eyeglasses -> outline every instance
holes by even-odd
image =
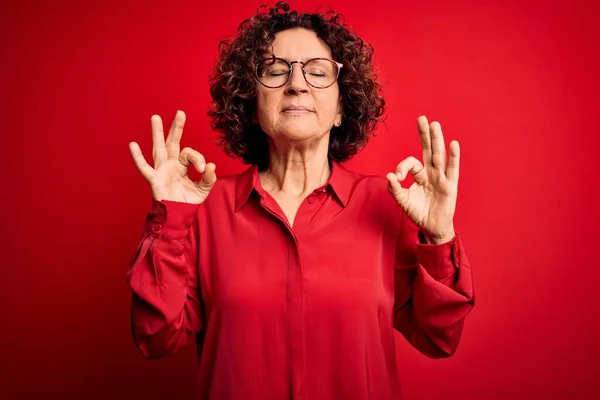
[[[309,85],[316,88],[326,88],[332,86],[339,77],[340,70],[344,65],[338,62],[325,58],[313,58],[305,62],[297,61],[289,62],[283,59],[273,57],[261,60],[258,64],[255,72],[257,80],[263,85],[269,88],[278,88],[287,84],[291,78],[293,64],[298,63],[302,65],[302,70],[304,78]]]

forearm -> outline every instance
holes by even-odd
[[[460,237],[456,235],[452,240],[441,245],[417,244],[412,259],[408,257],[396,266],[396,296],[398,308],[395,313],[395,326],[417,349],[431,357],[448,357],[456,351],[462,332],[464,320],[474,306],[474,298],[473,283],[470,263],[466,256]]]
[[[165,206],[154,202],[152,210],[148,215],[146,223],[146,231],[128,271],[127,276],[132,293],[131,316],[132,329],[135,342],[145,356],[149,358],[159,357],[176,350],[188,341],[190,334],[200,329],[199,313],[201,308],[197,283],[195,238],[196,234],[190,222],[191,214],[185,215],[185,212],[194,212],[184,206],[183,212],[171,210],[167,219]]]

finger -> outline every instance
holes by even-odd
[[[197,185],[202,190],[208,191],[211,190],[217,180],[216,172],[216,165],[213,163],[208,163],[200,180]]]
[[[153,155],[154,167],[156,168],[163,162],[167,160],[167,150],[166,152],[164,133],[163,129],[162,120],[160,116],[155,114],[151,118],[152,136],[153,144],[152,157]]]
[[[185,147],[181,152],[178,157],[179,161],[184,167],[188,168],[192,163],[198,171],[198,172],[203,173],[205,169],[206,163],[204,156],[199,152],[189,147]]]
[[[425,115],[421,115],[417,120],[418,127],[422,146],[423,156],[423,164],[426,166],[432,166],[432,149],[431,140],[428,121]]]
[[[169,159],[178,159],[180,152],[180,143],[186,119],[186,115],[182,110],[178,110],[172,122],[169,133],[165,142],[166,146],[167,154]]]
[[[460,152],[459,141],[454,140],[450,142],[449,147],[449,151],[450,153],[448,167],[446,173],[447,178],[452,181],[458,181],[459,177]]]
[[[435,168],[440,170],[445,171],[447,164],[447,158],[444,139],[440,123],[435,121],[430,124],[430,131],[432,150],[432,163]]]
[[[418,174],[423,170],[424,166],[419,160],[412,156],[409,156],[398,164],[396,168],[396,175],[398,180],[402,181],[407,177],[409,173],[414,176]]]
[[[139,146],[136,142],[130,142],[129,145],[130,152],[138,170],[148,182],[153,176],[155,170],[147,163],[143,155]]]
[[[408,190],[402,187],[395,174],[390,172],[385,176],[388,181],[388,190],[390,193],[398,203],[398,204],[402,205],[406,203],[408,194]]]

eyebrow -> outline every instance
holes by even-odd
[[[303,62],[307,62],[305,61],[313,59],[318,58],[329,58],[331,57],[323,56],[314,56],[310,57],[305,57],[301,58],[302,63]],[[282,59],[290,63],[293,61],[297,61],[295,60],[290,60],[289,58],[285,57],[280,57],[273,54],[272,54],[269,56],[276,58]]]

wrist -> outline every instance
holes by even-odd
[[[453,228],[442,233],[436,234],[427,232],[423,230],[418,231],[421,233],[422,241],[426,244],[437,245],[446,243],[451,241],[455,236],[455,232]]]

